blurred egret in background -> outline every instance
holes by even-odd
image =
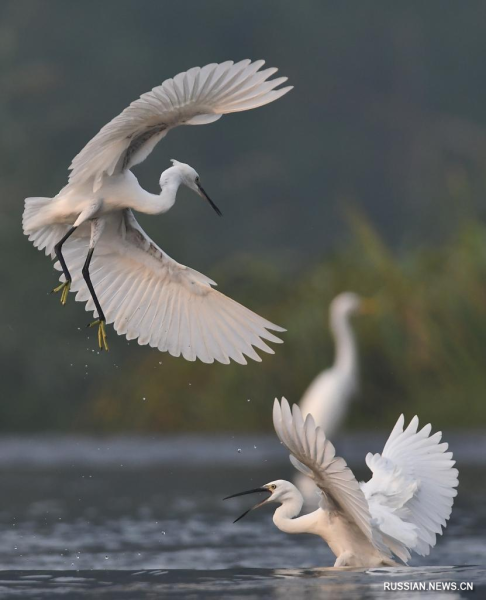
[[[364,299],[352,292],[343,292],[336,296],[332,301],[329,309],[330,327],[335,343],[335,356],[334,363],[330,368],[325,370],[315,378],[305,392],[300,402],[300,407],[304,417],[311,414],[315,422],[320,426],[327,436],[331,436],[338,430],[347,414],[351,401],[358,391],[359,383],[359,373],[358,350],[355,336],[351,323],[352,316],[360,312],[369,312],[372,305],[372,299]],[[315,486],[309,478],[297,475],[296,482],[301,489],[307,502],[317,501]]]
[[[143,189],[130,169],[144,160],[159,141],[172,129],[180,125],[199,125],[214,122],[224,114],[252,109],[272,102],[287,93],[292,87],[277,87],[286,81],[285,77],[269,79],[278,69],[261,69],[265,62],[244,60],[235,64],[231,61],[192,68],[144,94],[104,127],[72,161],[69,182],[55,198],[26,198],[22,229],[37,248],[58,259],[55,268],[62,271],[61,284],[52,291],[61,292],[61,302],[65,304],[70,290],[77,292],[76,300],[86,302],[86,310],[97,312],[98,339],[99,347],[107,349],[105,323],[113,323],[116,331],[126,337],[192,361],[197,358],[206,363],[217,361],[227,364],[232,360],[246,365],[245,356],[260,361],[254,347],[269,353],[274,352],[263,340],[281,342],[267,330],[285,331],[213,289],[214,282],[207,277],[174,261],[147,236],[134,217],[132,210],[150,214],[164,213],[174,205],[179,185],[186,185],[209,203],[217,214],[221,214],[202,186],[198,173],[189,165],[173,160],[173,165],[160,176],[161,194],[151,194]]]
[[[430,435],[431,424],[418,431],[418,419],[416,415],[404,431],[404,418],[402,414],[391,433],[381,455],[368,453],[366,463],[374,475],[368,482],[359,484],[344,460],[336,456],[334,447],[310,414],[305,420],[298,406],[294,405],[292,411],[284,397],[280,403],[275,399],[273,414],[274,427],[281,442],[289,451],[292,465],[315,482],[322,493],[318,510],[299,517],[303,504],[303,496],[293,484],[284,480],[277,480],[260,487],[227,498],[258,492],[269,494],[266,498],[240,516],[235,522],[257,507],[273,502],[280,504],[273,516],[274,524],[284,533],[309,533],[318,535],[327,543],[336,557],[335,567],[366,567],[397,566],[396,558],[407,564],[412,551],[425,557],[436,544],[436,535],[441,534],[451,513],[454,498],[457,494],[458,474],[446,443],[440,443],[441,432]]]
[[[369,302],[352,292],[343,292],[334,298],[330,305],[330,327],[335,343],[335,357],[333,366],[319,374],[312,382],[305,392],[300,402],[300,407],[304,417],[308,414],[312,415],[316,423],[325,431],[326,435],[331,435],[339,428],[346,414],[351,400],[358,390],[359,378],[357,347],[356,339],[351,323],[351,317],[357,313],[366,310]]]

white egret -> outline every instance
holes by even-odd
[[[351,323],[352,316],[360,312],[365,312],[369,310],[372,300],[361,298],[358,294],[351,292],[344,292],[337,295],[332,301],[329,308],[330,328],[335,344],[335,356],[333,365],[321,373],[314,379],[305,392],[299,404],[304,418],[310,413],[316,422],[323,430],[326,435],[332,437],[341,425],[348,411],[350,403],[357,393],[359,384],[359,374],[358,353],[356,339]],[[317,505],[316,488],[310,479],[299,474],[294,481],[301,490],[307,503],[314,501]]]
[[[349,403],[358,390],[358,360],[356,339],[350,321],[352,316],[362,310],[369,304],[354,292],[345,292],[336,296],[330,304],[330,327],[335,343],[335,358],[332,367],[319,374],[312,382],[305,392],[299,404],[304,417],[311,414],[316,422],[328,436],[332,436],[342,423],[348,409]]]
[[[150,214],[164,213],[174,205],[179,186],[184,184],[209,202],[219,215],[219,210],[203,189],[198,173],[190,166],[177,161],[160,176],[161,194],[151,194],[143,189],[130,169],[144,160],[160,140],[172,129],[180,125],[199,125],[214,122],[225,114],[256,108],[272,102],[287,93],[292,87],[277,87],[286,81],[285,77],[269,79],[278,69],[261,69],[265,61],[244,60],[235,64],[231,61],[192,68],[144,94],[104,127],[73,160],[68,184],[53,198],[26,198],[22,229],[38,249],[59,260],[54,267],[61,272],[61,285],[52,291],[61,291],[61,302],[65,304],[70,290],[76,292],[76,300],[86,302],[86,311],[96,311],[99,347],[107,349],[105,323],[112,323],[119,334],[189,360],[228,363],[232,360],[246,365],[245,356],[257,361],[261,360],[254,347],[269,353],[274,352],[263,340],[282,342],[267,330],[285,331],[213,289],[214,282],[200,273],[174,261],[147,236],[134,217],[132,210]]]
[[[458,483],[458,474],[446,443],[440,443],[441,432],[430,435],[430,424],[418,431],[418,419],[416,415],[404,431],[404,415],[399,418],[386,443],[382,454],[368,454],[365,461],[373,474],[368,482],[359,484],[344,460],[336,456],[334,447],[310,415],[304,420],[298,406],[294,405],[292,411],[284,397],[280,403],[275,399],[273,414],[274,427],[281,442],[289,450],[291,463],[300,471],[312,479],[321,491],[320,507],[312,513],[298,517],[303,505],[303,496],[293,484],[284,480],[273,481],[259,488],[233,495],[228,498],[256,492],[263,492],[270,495],[239,517],[237,521],[253,509],[272,502],[280,504],[273,516],[274,523],[282,531],[288,533],[308,533],[318,535],[327,543],[336,557],[335,567],[365,567],[396,566],[395,557],[407,564],[413,551],[422,556],[429,554],[450,515]]]

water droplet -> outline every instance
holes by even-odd
[[[104,560],[106,560],[110,559],[109,558],[108,554],[107,556],[106,554],[104,558],[106,559]]]
[[[252,399],[247,399],[247,402],[250,402],[251,400]]]
[[[257,447],[258,446],[254,445],[254,449],[257,449]]]
[[[241,448],[238,448],[237,451],[239,453],[243,452],[242,451]]]

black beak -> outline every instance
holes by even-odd
[[[208,201],[208,202],[214,210],[219,216],[222,216],[222,212],[220,210],[210,198],[207,194],[202,186],[197,182],[196,182],[200,195]]]
[[[254,493],[258,493],[265,492],[271,495],[272,492],[267,488],[261,487],[250,490],[234,494],[227,497],[222,500],[225,500],[236,497]],[[251,511],[259,507],[265,503],[269,498],[265,498],[264,500],[258,503],[246,511],[233,522],[235,523],[247,515]]]

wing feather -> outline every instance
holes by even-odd
[[[200,273],[177,263],[167,255],[144,233],[131,211],[118,212],[105,216],[105,228],[93,255],[90,272],[91,278],[107,320],[120,335],[126,335],[127,339],[138,339],[139,344],[148,344],[174,356],[183,356],[188,360],[199,359],[207,364],[216,361],[227,364],[232,360],[241,364],[247,364],[246,357],[258,361],[262,360],[254,348],[270,353],[274,352],[262,339],[278,343],[282,341],[267,330],[285,331],[212,288],[213,281]],[[65,243],[64,255],[73,278],[71,290],[76,293],[76,300],[86,302],[86,310],[94,310],[94,305],[81,273],[89,242],[89,230],[85,234]],[[57,262],[55,268],[62,270]]]
[[[226,114],[255,108],[274,101],[292,89],[290,86],[275,89],[286,81],[285,77],[268,80],[278,70],[273,68],[260,70],[265,61],[242,60],[234,65],[232,61],[193,68],[165,81],[130,104],[122,113],[106,124],[71,162],[69,183],[80,185],[92,181],[94,192],[100,188],[104,177],[129,168],[143,161],[168,131],[180,125],[198,125],[212,122]]]
[[[149,343],[154,321],[156,316],[157,308],[158,304],[157,304],[161,289],[163,284],[161,280],[156,279],[152,286],[153,292],[151,300],[146,312],[139,325],[140,335],[137,342],[141,345],[145,345]]]
[[[336,457],[334,447],[326,438],[321,428],[316,426],[310,414],[304,422],[299,406],[294,405],[292,411],[286,399],[282,398],[280,404],[276,398],[274,403],[273,414],[274,427],[279,438],[291,454],[291,461],[298,469],[312,478],[325,496],[347,520],[356,525],[369,540],[373,542],[373,535],[370,515],[367,502],[352,472],[342,458]]]
[[[361,486],[369,502],[372,515],[377,521],[381,530],[420,555],[427,555],[436,543],[436,535],[442,533],[452,510],[453,500],[457,493],[458,475],[447,443],[440,443],[441,432],[431,435],[430,423],[418,431],[419,422],[416,415],[404,430],[404,416],[401,414],[387,441],[382,454],[368,455],[366,461],[374,476]]]

